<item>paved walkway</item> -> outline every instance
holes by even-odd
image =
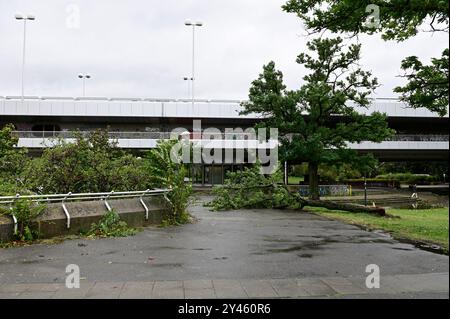
[[[80,289],[69,289],[61,284],[5,284],[0,287],[0,298],[16,299],[33,298],[74,299],[72,298],[95,299],[105,298],[112,299],[211,299],[222,298],[238,299],[255,298],[300,298],[323,297],[344,298],[348,297],[369,298],[398,298],[403,297],[440,298],[448,298],[449,294],[448,287],[449,273],[432,273],[432,274],[387,276],[382,277],[380,289],[366,289],[364,278],[346,278],[342,277],[316,278],[245,280],[195,280],[140,282],[108,282],[82,283]]]
[[[198,221],[181,227],[159,228],[149,228],[133,237],[95,240],[79,239],[66,241],[57,245],[40,245],[0,250],[0,298],[248,298],[305,298],[316,297],[365,298],[369,297],[390,298],[404,297],[411,298],[448,298],[449,257],[421,250],[409,244],[401,243],[384,234],[363,231],[360,228],[307,213],[285,210],[248,210],[214,213],[197,204],[190,209]],[[69,263],[78,265],[81,273],[81,289],[65,289],[66,267]],[[365,286],[366,267],[371,264],[379,265],[381,275],[381,289],[368,290]]]

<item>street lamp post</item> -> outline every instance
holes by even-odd
[[[184,77],[183,80],[187,82],[188,86],[187,84],[188,90],[188,96],[190,96],[191,92],[190,86],[190,82],[194,80],[193,79],[192,77]]]
[[[78,78],[82,79],[83,87],[83,97],[87,96],[86,95],[85,88],[85,83],[86,79],[90,79],[92,77],[88,74],[80,74],[79,73]]]
[[[25,68],[25,64],[26,44],[26,24],[27,20],[31,21],[35,20],[35,16],[31,14],[24,15],[20,14],[16,14],[15,17],[16,20],[23,20],[24,24],[23,38],[23,42],[22,63],[22,68],[21,89],[22,103],[24,100],[24,84]]]
[[[196,27],[200,27],[203,26],[203,22],[192,22],[188,20],[188,21],[185,22],[185,26],[192,27],[192,78],[191,76],[192,86],[191,90],[192,96],[192,106],[194,109],[195,101],[195,31]]]
[[[364,179],[364,205],[366,206],[368,205],[368,201],[367,186],[367,178],[365,174]]]

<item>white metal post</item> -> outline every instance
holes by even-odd
[[[21,92],[22,104],[24,100],[24,95],[25,71],[25,65],[26,57],[25,59],[26,53],[26,28],[27,20],[35,20],[35,16],[30,14],[27,15],[17,14],[15,16],[16,21],[17,20],[23,20],[24,24],[23,31],[23,41],[22,62],[22,67],[21,88]]]
[[[196,81],[195,74],[195,28],[203,26],[203,23],[199,22],[196,22],[186,21],[184,25],[192,27],[192,79],[191,77],[192,85],[191,89],[192,91],[192,107],[194,111],[195,101],[195,79]]]
[[[81,74],[81,72],[78,76],[82,81],[83,97],[86,97],[85,89],[86,85],[86,79],[90,79],[91,77],[91,75],[87,74]]]
[[[192,112],[196,112],[194,111],[195,101],[195,24],[193,24],[192,27],[192,42],[193,40],[192,47],[192,88],[191,86],[192,94]]]
[[[23,44],[22,69],[22,77],[21,81],[22,81],[21,89],[22,103],[24,100],[24,85],[25,67],[25,63],[26,45],[26,24],[27,18],[25,18],[23,19],[24,23],[23,40]]]

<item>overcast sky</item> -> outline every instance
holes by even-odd
[[[288,87],[294,89],[300,86],[305,71],[295,63],[296,56],[303,51],[308,40],[299,18],[280,9],[285,0],[88,0],[73,1],[52,0],[0,0],[0,95],[20,95],[23,33],[23,23],[14,19],[15,12],[36,14],[36,20],[27,23],[27,50],[25,94],[41,96],[81,96],[83,87],[76,74],[89,71],[93,78],[87,82],[86,94],[90,96],[185,98],[188,94],[188,85],[181,79],[191,73],[191,30],[183,25],[186,19],[201,20],[205,25],[197,31],[197,75],[196,94],[198,98],[225,99],[246,99],[251,80],[255,80],[265,64],[273,59],[283,72]],[[440,55],[448,40],[448,35],[426,33],[400,44],[382,41],[379,36],[365,36],[359,39],[363,45],[363,67],[373,71],[383,86],[377,90],[377,97],[393,97],[392,88],[401,83],[399,66],[403,57],[410,55],[417,55],[425,60]],[[78,8],[80,12],[79,27],[73,18]]]

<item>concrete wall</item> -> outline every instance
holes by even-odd
[[[97,201],[93,202],[79,202],[65,203],[71,217],[70,229],[67,229],[67,220],[60,203],[47,205],[46,211],[32,224],[32,228],[39,231],[40,238],[51,238],[56,236],[75,235],[81,232],[89,231],[92,223],[97,223],[107,211],[103,201]],[[133,199],[110,200],[108,202],[115,211],[118,212],[122,220],[128,223],[129,227],[142,227],[161,224],[162,221],[169,212],[165,203],[161,198],[153,197],[143,199],[149,209],[149,220],[145,220],[145,209],[137,198]],[[0,241],[7,241],[12,238],[14,226],[12,218],[5,216],[0,216]]]

